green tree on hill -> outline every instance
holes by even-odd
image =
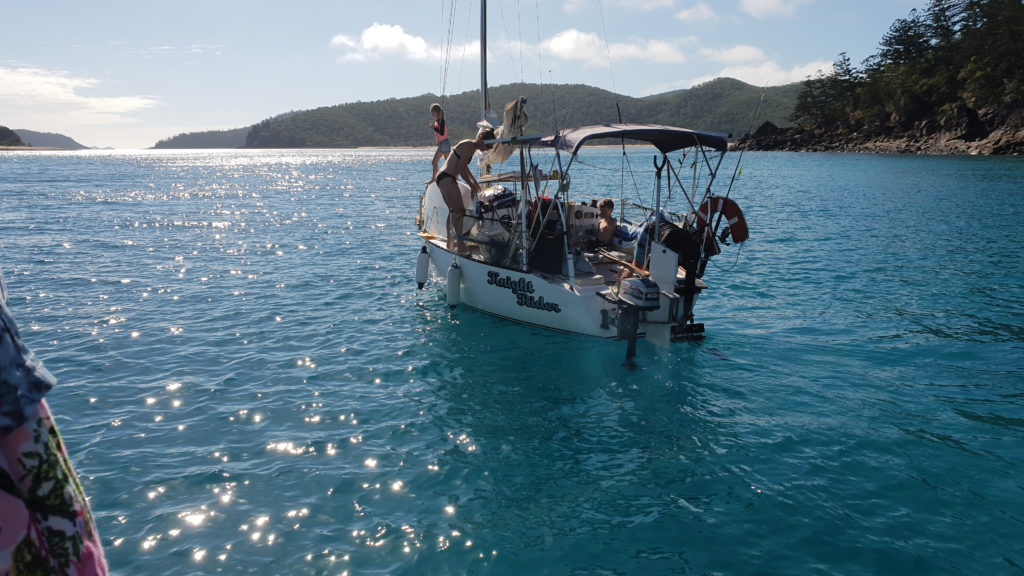
[[[24,146],[24,144],[20,137],[12,130],[4,126],[0,126],[0,145],[5,146]]]
[[[865,60],[861,71],[852,67],[844,52],[836,61],[831,71],[807,80],[794,108],[792,120],[803,128],[858,131],[865,128],[877,134],[888,134],[966,122],[971,123],[981,116],[997,123],[1009,112],[1024,107],[1024,23],[1024,4],[1019,0],[932,0],[925,12],[912,10],[907,17],[896,20],[882,37],[876,54]]]
[[[740,135],[746,131],[763,89],[732,79],[720,78],[692,88],[640,98],[628,97],[585,85],[513,84],[492,87],[488,93],[495,108],[523,96],[528,97],[529,123],[527,129],[531,134],[549,133],[565,127],[620,121],[633,122],[661,123]],[[442,101],[451,135],[454,140],[474,136],[479,119],[479,91],[469,91],[443,98],[432,94],[372,102],[358,102],[289,113],[266,119],[253,126],[245,138],[245,147],[348,147],[371,146],[428,146],[432,144],[428,110],[431,102]],[[759,119],[786,125],[800,84],[770,87]]]

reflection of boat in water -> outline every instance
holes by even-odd
[[[477,178],[484,190],[473,200],[468,186],[461,182],[463,200],[468,209],[462,232],[470,251],[459,255],[446,247],[448,209],[436,184],[429,185],[423,193],[417,222],[423,242],[416,276],[421,288],[427,280],[430,265],[446,283],[450,305],[460,304],[508,319],[537,326],[596,337],[630,340],[629,359],[634,355],[636,337],[645,336],[665,341],[700,337],[704,325],[695,322],[694,304],[706,286],[701,279],[709,259],[719,253],[721,242],[743,242],[748,235],[742,212],[729,195],[715,196],[712,189],[728,147],[725,135],[667,126],[644,124],[609,124],[567,129],[543,136],[525,136],[517,120],[525,118],[525,97],[507,107],[520,113],[508,114],[491,151],[483,159],[483,174]],[[638,223],[621,222],[611,245],[588,249],[586,240],[597,233],[599,211],[595,198],[607,194],[573,188],[570,198],[571,176],[584,148],[593,143],[647,144],[656,151],[652,173],[654,197],[645,207],[634,203]],[[519,164],[507,172],[490,174],[490,167],[516,157]],[[636,182],[636,171],[626,163],[623,181]],[[679,164],[673,164],[670,155],[680,154]]]

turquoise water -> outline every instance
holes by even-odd
[[[664,349],[641,341],[638,371],[623,369],[624,345],[513,325],[469,310],[448,311],[437,282],[417,292],[412,273],[419,243],[413,223],[430,150],[0,153],[0,259],[24,338],[60,381],[48,397],[90,498],[112,570],[119,574],[602,574],[1019,574],[1024,572],[1024,255],[1024,159],[749,153],[734,194],[750,221],[751,241],[713,260],[697,314],[709,329],[706,341]]]

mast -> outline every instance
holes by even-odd
[[[487,119],[487,112],[490,108],[488,99],[487,80],[487,11],[486,0],[481,0],[480,47],[481,51],[480,56],[481,71],[480,104],[481,119]]]

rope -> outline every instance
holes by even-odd
[[[737,266],[739,257],[745,243],[738,243],[738,247],[734,261],[728,268],[721,267],[716,264],[715,263],[714,259],[709,259],[708,262],[711,265],[717,270],[723,272],[730,272]]]

